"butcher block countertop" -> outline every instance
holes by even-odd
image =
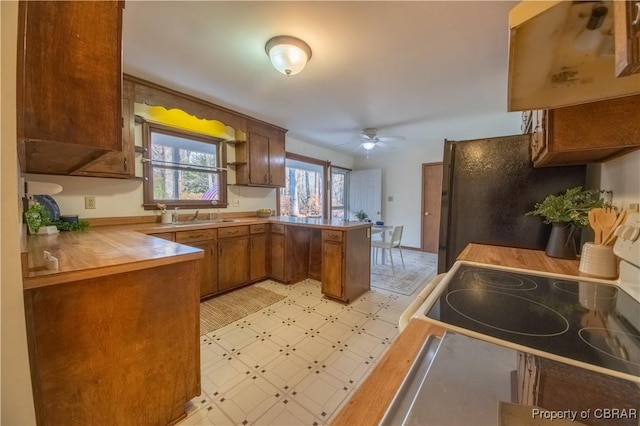
[[[572,260],[560,259],[547,256],[544,251],[540,250],[523,249],[470,243],[465,247],[456,260],[477,262],[481,263],[546,272],[567,275],[579,275],[579,260]]]
[[[265,223],[273,223],[336,230],[349,230],[372,226],[367,222],[347,222],[340,220],[332,220],[280,217],[265,219],[253,217],[242,217],[220,223],[208,222],[175,225],[156,223],[128,223],[124,219],[120,225],[117,217],[103,222],[106,226],[92,226],[86,231],[64,232],[53,235],[30,235],[25,237],[23,252],[28,253],[23,270],[23,289],[27,289],[126,272],[174,263],[203,257],[203,252],[199,249],[153,237],[154,234],[185,231],[197,229],[218,228]],[[45,269],[44,250],[59,260],[59,268],[55,270]]]
[[[426,338],[430,334],[441,335],[445,330],[425,321],[412,319],[388,350],[379,363],[338,414],[332,422],[333,426],[346,426],[379,424]],[[470,243],[457,258],[460,260],[570,275],[578,275],[579,262],[575,260],[556,259],[546,256],[544,251],[485,245]]]

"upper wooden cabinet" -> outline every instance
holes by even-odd
[[[613,5],[615,21],[614,29],[615,41],[615,54],[616,76],[623,77],[635,74],[640,73],[640,1],[614,1]]]
[[[581,164],[604,161],[640,148],[640,95],[626,97],[549,110],[531,112],[532,150],[532,160],[535,167]]]
[[[72,1],[22,1],[19,7],[19,21],[17,106],[18,148],[22,171],[30,173],[71,174],[110,151],[120,151],[122,147],[122,73],[121,66],[123,1],[82,2]]]
[[[236,183],[242,185],[273,187],[285,187],[285,130],[275,126],[252,120],[247,120],[247,142],[235,142],[237,163],[236,176]]]

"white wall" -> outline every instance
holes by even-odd
[[[619,207],[628,207],[630,203],[640,203],[640,149],[621,157],[613,159],[601,165],[600,188],[613,191],[613,204]]]
[[[521,113],[506,113],[504,114],[482,117],[473,122],[466,120],[461,122],[453,120],[448,123],[444,123],[444,128],[438,131],[445,133],[437,135],[427,135],[422,146],[411,150],[397,152],[375,148],[371,152],[369,158],[363,157],[356,157],[354,165],[355,170],[382,168],[382,216],[384,221],[389,224],[402,224],[404,227],[402,245],[420,249],[421,239],[422,163],[440,163],[443,159],[444,139],[462,140],[509,135],[520,133]],[[389,201],[389,197],[393,197],[393,201]]]
[[[57,183],[63,187],[63,192],[52,196],[60,207],[61,214],[66,215],[76,214],[83,218],[114,217],[157,215],[157,211],[144,210],[142,206],[143,198],[143,184],[141,180],[116,179],[29,174],[24,174],[25,179],[32,181],[40,181]],[[276,209],[276,189],[255,187],[237,186],[228,186],[228,195],[229,207],[222,211],[227,212],[239,212],[254,211],[260,208]],[[287,137],[286,144],[287,151],[329,161],[333,164],[342,167],[351,168],[353,164],[353,158],[349,156],[293,139]],[[94,196],[96,201],[96,209],[84,209],[84,196]],[[233,208],[232,200],[238,200],[239,206]],[[230,181],[234,181],[234,177],[230,176]],[[183,210],[188,212],[193,210]]]
[[[3,1],[0,3],[1,25],[1,50],[2,54],[0,87],[1,97],[1,140],[0,159],[2,180],[1,184],[0,223],[1,256],[0,277],[1,322],[0,341],[1,354],[0,389],[1,394],[0,413],[0,425],[35,425],[35,415],[29,369],[20,259],[20,230],[21,226],[18,190],[18,172],[16,142],[16,61],[18,9],[17,2]]]

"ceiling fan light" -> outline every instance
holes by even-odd
[[[274,68],[287,76],[296,74],[303,70],[312,55],[310,47],[303,41],[297,38],[290,36],[277,36],[270,39],[265,46],[265,50],[269,57]]]
[[[362,147],[366,150],[370,150],[374,148],[375,146],[375,142],[369,141],[368,142],[364,142],[362,143]]]

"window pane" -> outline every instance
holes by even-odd
[[[280,213],[285,216],[308,217],[314,217],[321,218],[323,214],[323,167],[318,165],[287,159],[286,162],[286,171],[285,188],[281,188],[280,199]]]
[[[145,168],[145,175],[148,179],[145,183],[145,206],[152,206],[160,202],[176,207],[185,206],[196,208],[211,206],[212,200],[226,206],[226,171],[221,169],[227,164],[221,164],[224,160],[223,156],[219,155],[222,145],[220,140],[203,135],[194,134],[156,124],[146,123],[149,131],[142,134],[148,135],[144,142],[149,151],[151,160]],[[146,198],[148,193],[151,197],[150,201]]]
[[[160,167],[154,167],[153,172],[154,176],[153,181],[154,199],[159,200],[219,200],[219,176],[217,173],[194,171],[188,171],[172,169]]]
[[[348,193],[348,171],[346,170],[332,168],[331,179],[331,217],[334,218],[344,219],[346,217]]]

